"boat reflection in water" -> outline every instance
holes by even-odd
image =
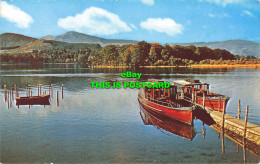
[[[24,97],[16,97],[16,104],[17,106],[22,105],[50,105],[49,98],[50,100],[50,95],[42,95],[38,96]]]
[[[152,125],[154,126],[163,132],[168,132],[178,136],[183,137],[192,141],[196,134],[196,130],[195,130],[194,126],[188,125],[173,119],[168,117],[154,112],[150,110],[144,109],[139,103],[140,109],[140,115],[145,125]]]

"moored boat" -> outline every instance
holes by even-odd
[[[180,98],[177,94],[177,86],[171,84],[169,88],[148,88],[147,86],[143,87],[140,88],[138,95],[138,100],[140,104],[144,109],[159,113],[160,114],[164,115],[182,122],[191,125],[193,124],[193,112],[194,108],[193,104],[185,100]],[[158,83],[162,81],[152,80],[147,80],[153,83]]]
[[[50,95],[39,95],[41,96],[37,96],[23,97],[18,97],[14,98],[16,99],[16,105],[50,105],[49,101],[50,97]]]
[[[182,98],[201,106],[204,107],[204,106],[210,109],[215,110],[222,112],[224,108],[227,104],[230,98],[230,97],[223,95],[211,92],[209,92],[209,83],[200,82],[199,80],[180,80],[178,81],[174,81],[174,84],[178,86],[178,92],[181,96]]]

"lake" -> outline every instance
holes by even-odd
[[[112,80],[121,81],[139,81],[135,78],[122,78],[121,73],[128,71],[143,73],[140,80],[144,81],[150,78],[164,80],[171,82],[175,80],[188,79],[196,79],[210,83],[210,91],[226,95],[231,97],[227,106],[227,114],[237,117],[237,108],[238,100],[241,99],[241,118],[244,119],[246,105],[249,105],[249,112],[248,121],[255,124],[260,125],[260,84],[260,69],[203,69],[181,68],[142,68],[137,70],[131,69],[99,69],[87,68],[76,65],[62,65],[42,65],[38,66],[18,65],[1,65],[1,74],[0,122],[1,130],[1,162],[56,162],[86,162],[135,163],[139,162],[146,163],[185,163],[189,162],[196,163],[243,163],[243,149],[240,145],[240,151],[237,153],[237,144],[224,136],[225,151],[222,155],[222,140],[218,138],[218,132],[205,124],[203,129],[203,123],[199,120],[194,120],[194,127],[183,127],[172,122],[158,125],[154,120],[145,121],[145,118],[155,118],[147,116],[141,110],[137,99],[138,89],[123,88],[113,89],[92,88],[89,82],[103,82]],[[26,86],[30,85],[33,95],[37,95],[37,85],[42,85],[42,90],[48,92],[50,83],[53,87],[53,98],[48,106],[37,105],[29,107],[29,105],[16,107],[14,101],[9,109],[4,100],[4,84],[9,89],[16,84],[20,96],[26,96]],[[196,133],[191,139],[161,128],[172,123],[172,130],[178,128],[192,130]],[[259,158],[250,151],[246,151],[247,162],[259,163]],[[64,99],[61,98],[61,84],[64,84]],[[57,90],[59,91],[59,108],[56,101]]]

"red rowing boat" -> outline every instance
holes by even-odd
[[[141,106],[140,107],[140,115],[145,125],[152,125],[164,133],[167,132],[171,133],[178,136],[183,137],[192,141],[196,134],[196,130],[195,130],[194,126],[188,125],[175,120],[165,116],[145,109]]]
[[[159,113],[160,114],[164,115],[182,122],[191,125],[193,124],[193,112],[194,108],[193,104],[185,100],[180,98],[177,94],[177,86],[171,84],[169,88],[147,88],[147,86],[145,86],[145,88],[141,87],[138,94],[138,100],[140,104],[144,109]],[[152,80],[147,80],[153,83],[157,83],[160,81]]]
[[[192,102],[198,105],[207,107],[208,108],[214,110],[221,111],[221,113],[226,106],[228,101],[229,101],[230,97],[223,95],[211,92],[209,92],[209,85],[210,84],[201,82],[198,80],[181,80],[179,81],[174,81],[174,84],[178,86],[178,91],[182,98]]]

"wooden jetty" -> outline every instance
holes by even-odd
[[[209,118],[208,119],[212,120],[213,123],[209,125],[214,129],[217,129],[224,132],[225,131],[231,132],[239,138],[246,140],[246,142],[249,142],[257,146],[258,149],[260,149],[260,126],[249,122],[247,122],[248,109],[248,105],[245,120],[242,120],[236,117],[231,116],[227,114],[226,113],[224,109],[224,112],[223,112],[212,110],[199,104],[194,104],[199,108],[197,108],[199,113],[203,112],[202,111],[207,113]],[[240,102],[239,104],[238,117],[240,117]],[[256,155],[260,156],[260,152]]]

